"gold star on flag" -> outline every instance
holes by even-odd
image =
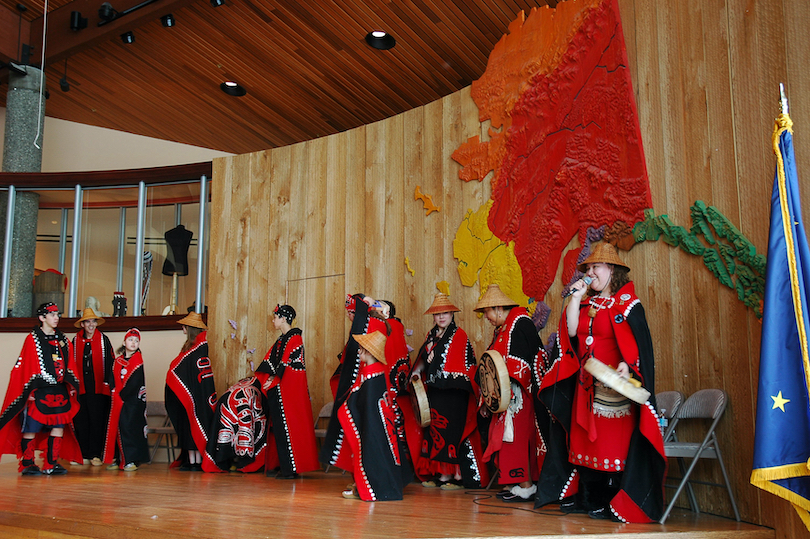
[[[771,396],[774,402],[772,409],[780,408],[782,412],[786,412],[785,411],[784,405],[791,401],[782,397],[781,391],[780,390],[777,396]]]

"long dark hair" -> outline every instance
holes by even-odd
[[[186,352],[192,348],[199,334],[205,331],[201,328],[193,326],[185,326],[187,331],[187,337],[182,347],[181,352]]]

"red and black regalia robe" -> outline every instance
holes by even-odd
[[[35,328],[25,339],[20,355],[11,372],[9,382],[0,417],[0,453],[5,454],[14,454],[22,458],[20,442],[22,437],[21,424],[23,410],[39,423],[50,426],[65,426],[61,445],[61,457],[71,461],[82,461],[81,451],[73,431],[72,420],[78,410],[77,396],[80,385],[72,364],[72,345],[63,333],[57,330],[54,335],[47,335],[39,328]],[[46,451],[49,431],[44,430],[36,434],[34,445],[35,449]]]
[[[540,434],[535,416],[532,383],[532,374],[535,362],[542,353],[542,343],[535,326],[524,307],[513,307],[503,325],[495,330],[493,340],[488,349],[497,351],[503,356],[510,378],[512,393],[508,410],[493,415],[489,425],[487,445],[483,459],[485,463],[495,455],[500,484],[512,484],[537,480],[543,455]]]
[[[110,415],[104,452],[104,462],[110,464],[115,459],[117,449],[120,468],[129,463],[139,464],[150,460],[149,449],[147,440],[146,397],[145,379],[143,359],[140,351],[137,351],[128,359],[123,355],[117,357],[113,365],[112,398],[112,407]]]
[[[165,390],[165,403],[167,412],[178,435],[178,444],[181,450],[180,462],[184,459],[188,450],[197,450],[201,452],[204,463],[212,459],[207,451],[208,439],[208,430],[212,424],[217,400],[213,374],[208,353],[207,332],[203,331],[197,337],[192,347],[188,350],[179,354],[171,363],[167,374]]]
[[[307,382],[303,341],[301,329],[292,328],[275,342],[256,371],[256,375],[263,384],[270,379],[267,395],[267,408],[272,436],[268,440],[265,470],[269,471],[278,467],[282,476],[286,476],[320,469],[316,439],[314,433],[313,415]]]
[[[349,373],[344,375],[344,363],[348,349],[352,348],[356,350],[357,347],[350,335],[343,350],[338,356],[339,363],[334,372],[330,378],[330,388],[333,395],[333,399],[337,400],[339,394],[344,396],[355,379],[358,366],[355,362],[356,357],[349,358]],[[347,302],[347,310],[354,311],[355,315],[351,325],[350,334],[355,333],[355,329],[359,332],[364,332],[368,323],[369,309],[368,305],[363,301],[364,295],[359,293],[351,296]]]
[[[403,486],[413,481],[415,461],[419,454],[422,436],[421,427],[414,412],[409,390],[409,376],[411,368],[408,346],[405,337],[405,328],[399,319],[392,317],[384,321],[386,339],[385,350],[389,383],[389,387],[395,397],[394,404],[395,421],[400,457]]]
[[[320,462],[347,470],[351,467],[350,456],[345,452],[344,443],[344,433],[341,425],[337,418],[338,410],[345,400],[356,379],[360,366],[358,343],[350,335],[355,334],[369,334],[376,330],[387,335],[388,332],[382,320],[369,315],[369,306],[362,300],[363,294],[355,294],[356,307],[355,314],[348,339],[341,355],[341,363],[333,376],[340,375],[335,391],[336,395],[331,416],[319,455]]]
[[[451,475],[460,474],[465,488],[479,488],[487,485],[489,472],[482,461],[482,448],[476,420],[479,389],[474,380],[476,369],[476,360],[472,346],[465,331],[452,322],[438,339],[439,326],[435,326],[429,331],[414,363],[414,371],[419,371],[425,384],[430,408],[431,423],[425,430],[416,467],[418,477],[427,478],[442,474]]]
[[[204,460],[202,469],[207,472],[227,472],[233,467],[242,472],[253,472],[261,470],[265,464],[265,453],[267,446],[268,421],[266,396],[262,387],[262,381],[256,376],[250,376],[239,381],[228,389],[218,400],[215,410],[208,443],[208,452],[212,458],[211,462]]]
[[[589,470],[619,474],[619,486],[609,505],[613,516],[625,522],[653,522],[662,516],[664,504],[664,480],[667,466],[662,437],[654,404],[654,359],[651,339],[644,312],[631,281],[609,298],[593,297],[581,304],[577,336],[569,339],[564,317],[560,324],[559,337],[559,354],[544,377],[538,396],[553,416],[548,453],[538,486],[536,506],[558,502],[582,490],[581,475]],[[615,368],[622,361],[627,363],[633,376],[651,393],[651,400],[642,406],[627,400],[617,399],[581,367],[591,356]]]
[[[77,437],[85,459],[101,457],[104,451],[108,420],[111,408],[111,382],[113,363],[115,356],[109,338],[97,329],[89,340],[85,338],[85,332],[82,328],[73,339],[74,364],[76,368],[76,374],[80,384],[78,398],[79,410],[73,421]]]
[[[393,404],[394,396],[387,379],[387,366],[379,362],[375,362],[370,365],[362,365],[346,399],[338,410],[338,419],[343,429],[351,464],[349,469],[353,474],[358,494],[363,501],[402,500],[403,487],[401,479],[399,447],[397,439]]]

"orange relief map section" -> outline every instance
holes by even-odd
[[[486,73],[472,85],[472,96],[478,106],[480,121],[490,120],[489,142],[473,138],[457,149],[452,158],[463,166],[459,174],[462,180],[482,179],[493,170],[491,207],[488,212],[488,227],[498,239],[512,247],[520,268],[524,293],[542,301],[553,280],[564,250],[575,234],[584,246],[588,228],[613,227],[619,222],[625,229],[644,219],[644,210],[652,206],[637,114],[616,0],[589,0],[561,3],[556,9],[544,8],[533,10],[528,18],[519,17],[492,51]],[[476,266],[460,258],[460,266]],[[572,266],[576,256],[565,258]],[[564,268],[564,274],[572,274],[572,268]]]

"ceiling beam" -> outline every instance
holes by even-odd
[[[21,20],[20,13],[9,9],[0,5],[0,61],[7,62],[10,60],[20,60],[19,56],[18,45],[20,36],[27,37],[30,33],[30,22],[24,19]]]
[[[77,53],[113,38],[124,32],[134,30],[146,22],[157,19],[166,14],[171,13],[191,4],[194,0],[160,0],[99,26],[100,18],[97,12],[104,0],[76,0],[48,13],[47,30],[46,65],[69,57]],[[30,41],[37,49],[41,46],[43,22],[41,16],[31,22]],[[72,11],[79,11],[88,21],[87,28],[77,31],[70,30],[70,17]],[[142,3],[144,0],[112,0],[113,7],[119,12],[123,12]],[[38,51],[37,56],[42,53]]]

